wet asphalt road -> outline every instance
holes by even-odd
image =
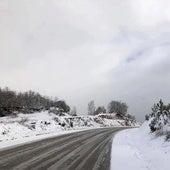
[[[111,145],[113,137],[117,131],[124,129],[122,128],[105,128],[103,129],[97,129],[80,132],[64,135],[35,142],[20,146],[7,150],[0,151],[0,170],[110,170],[110,165]]]

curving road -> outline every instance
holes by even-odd
[[[57,137],[51,138],[20,146],[7,150],[0,151],[0,170],[110,170],[110,159],[111,147],[112,139],[116,132],[124,128],[105,128],[103,129],[97,129],[91,130],[75,133],[64,135]]]

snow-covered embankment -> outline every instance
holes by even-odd
[[[164,136],[160,137],[156,137],[155,135],[150,133],[148,122],[145,122],[140,128],[136,129],[131,129],[125,130],[117,134],[113,140],[112,149],[111,170],[125,170],[123,169],[130,170],[169,170],[170,154],[170,142],[165,142]]]
[[[3,147],[11,146],[22,143],[41,139],[68,133],[75,132],[82,130],[90,129],[95,128],[105,127],[124,126],[128,123],[132,126],[136,125],[135,124],[134,122],[128,122],[124,120],[117,119],[114,114],[103,114],[95,116],[71,116],[65,113],[64,112],[62,116],[57,115],[53,113],[49,113],[48,111],[43,111],[45,112],[40,112],[32,114],[18,114],[15,116],[10,117],[12,116],[1,117],[0,120],[0,148],[5,148]]]

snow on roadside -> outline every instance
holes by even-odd
[[[129,129],[118,133],[113,140],[112,147],[112,149],[111,170],[125,170],[123,169],[130,170],[169,170],[170,154],[170,142],[165,142],[164,137],[156,137],[152,134],[151,134],[149,129],[148,122],[145,122],[140,128],[136,129]]]
[[[54,114],[47,111],[42,111],[44,112],[40,112],[32,114],[19,114],[16,116],[10,117],[12,116],[1,117],[0,120],[0,148],[4,148],[10,146],[30,141],[42,139],[48,137],[57,136],[63,134],[80,131],[81,130],[91,129],[103,127],[121,126],[125,125],[125,120],[115,119],[113,113],[112,115],[106,114],[108,115],[87,116],[79,116],[73,117],[67,114],[64,114],[64,116],[59,116]],[[135,126],[134,122],[133,121],[130,125]]]
[[[0,145],[0,150],[7,149],[5,148],[10,148],[16,146],[17,146],[28,143],[33,142],[40,140],[46,139],[47,138],[51,138],[67,134],[74,133],[87,130],[93,129],[95,128],[81,128],[83,129],[75,130],[60,131],[53,133],[49,133],[38,135],[34,134],[31,136],[24,137],[18,138],[17,138],[14,140],[8,140],[4,142],[1,142]]]

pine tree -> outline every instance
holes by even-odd
[[[168,125],[170,125],[170,115],[169,108],[165,105],[164,104],[162,100],[160,100],[159,103],[155,104],[154,105],[152,109],[152,112],[150,116],[151,118],[151,122],[149,126],[150,126],[151,132],[155,132],[160,135],[162,135],[164,132],[164,128]]]

